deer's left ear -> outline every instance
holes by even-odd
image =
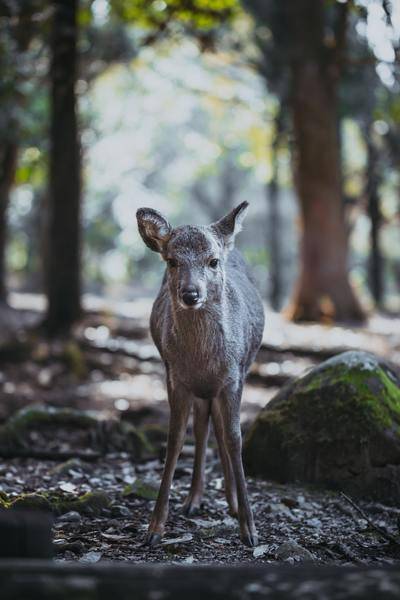
[[[234,237],[242,230],[242,224],[247,212],[249,205],[248,201],[244,201],[227,215],[215,223],[211,225],[212,228],[218,236],[222,238],[226,247],[232,248],[234,244]]]
[[[162,252],[171,235],[172,228],[168,221],[156,210],[149,208],[140,208],[136,214],[140,235],[147,246],[152,250],[156,252]]]

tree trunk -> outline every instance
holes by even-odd
[[[54,12],[52,32],[50,77],[51,83],[50,167],[49,182],[49,213],[47,246],[47,282],[48,308],[45,324],[49,335],[68,331],[81,314],[80,293],[80,217],[81,171],[75,88],[77,69],[77,0],[53,0]]]
[[[16,167],[17,153],[17,143],[12,141],[4,141],[3,146],[0,151],[0,302],[5,303],[7,299],[6,272],[6,249],[7,227],[7,212],[11,188],[14,181]]]
[[[282,273],[282,240],[281,223],[279,207],[279,158],[278,154],[283,132],[283,109],[280,108],[275,120],[275,134],[272,146],[271,153],[272,173],[270,182],[268,186],[267,195],[268,204],[269,208],[267,225],[268,235],[267,245],[269,249],[270,257],[270,271],[269,275],[270,283],[270,300],[272,308],[277,311],[281,308],[283,288]]]
[[[331,61],[324,43],[324,0],[298,0],[294,2],[287,1],[288,20],[293,38],[293,52],[291,64],[292,78],[292,107],[295,142],[295,181],[300,203],[302,226],[301,257],[301,269],[289,313],[294,320],[309,321],[330,320],[341,321],[346,320],[359,321],[363,319],[363,313],[349,282],[347,267],[347,239],[345,227],[341,183],[341,171],[337,121],[337,65]]]
[[[368,263],[368,278],[370,290],[377,307],[381,306],[383,301],[384,289],[383,271],[384,267],[380,246],[380,231],[382,223],[382,217],[379,194],[379,170],[377,152],[372,137],[372,132],[371,127],[368,127],[366,133],[367,159],[366,188],[367,210],[370,221],[370,251]]]

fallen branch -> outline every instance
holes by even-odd
[[[352,499],[342,492],[340,492],[341,497],[349,503],[360,515],[368,524],[372,528],[377,532],[385,539],[391,543],[400,546],[400,540],[391,535],[387,530],[382,528],[374,523],[366,514]]]

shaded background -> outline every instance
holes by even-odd
[[[0,234],[0,287],[4,302],[9,291],[45,293],[49,301],[47,322],[49,332],[66,331],[80,314],[82,293],[123,300],[155,295],[163,265],[141,243],[135,225],[135,209],[144,205],[156,207],[176,223],[209,223],[246,198],[252,206],[239,245],[256,272],[263,298],[276,310],[289,307],[288,315],[298,320],[359,320],[376,308],[396,313],[400,306],[399,179],[398,175],[400,106],[398,96],[400,11],[396,3],[368,0],[343,2],[306,0],[294,4],[235,0],[177,2],[113,0],[71,2],[8,2],[1,5]]]

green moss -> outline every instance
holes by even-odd
[[[17,412],[7,421],[6,426],[8,429],[17,432],[43,425],[43,424],[62,425],[74,425],[86,427],[97,425],[97,420],[95,414],[87,411],[80,411],[67,408],[42,405],[34,405],[25,408]]]
[[[137,479],[134,483],[126,486],[123,491],[123,496],[127,496],[132,495],[142,499],[151,500],[156,500],[158,495],[158,488],[152,484],[142,480]]]
[[[105,492],[101,491],[95,491],[86,493],[79,497],[75,497],[68,495],[43,492],[39,493],[29,493],[21,494],[15,498],[11,498],[4,494],[0,498],[0,508],[7,509],[44,510],[58,515],[73,511],[79,512],[80,514],[95,515],[101,514],[102,510],[106,509],[111,505],[111,500]]]
[[[62,354],[62,358],[67,366],[70,370],[78,379],[82,379],[87,376],[88,370],[84,354],[78,344],[75,341],[71,340],[65,344]]]
[[[91,492],[88,492],[81,496],[75,499],[62,499],[55,503],[55,506],[59,514],[71,511],[75,511],[81,513],[81,514],[98,515],[105,509],[109,508],[111,501],[108,495],[102,491],[95,491]]]
[[[22,494],[10,503],[9,507],[15,509],[31,510],[52,511],[52,504],[49,498],[46,494],[37,494],[33,493],[31,494]]]

